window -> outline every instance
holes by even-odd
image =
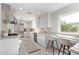
[[[67,15],[60,17],[61,21],[60,20],[61,26],[60,25],[61,28],[61,32],[79,32],[79,12],[75,13]]]

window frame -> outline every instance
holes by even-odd
[[[79,12],[78,10],[73,10],[75,11],[71,11],[64,14],[59,15],[58,18],[58,31],[59,33],[70,34],[79,34],[79,32],[62,32],[61,29],[61,19],[60,18],[64,16],[69,15],[74,13]]]

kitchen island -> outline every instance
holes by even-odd
[[[70,48],[71,54],[75,54],[79,55],[79,43],[77,43],[72,47]]]

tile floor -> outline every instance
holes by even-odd
[[[39,47],[40,49],[41,47],[41,50],[33,53],[31,55],[53,55],[53,51],[50,46],[50,49],[49,47],[47,51],[46,52],[46,48],[41,45],[36,43]],[[26,53],[23,52],[22,46],[20,49],[20,54],[18,55],[29,55],[26,51]],[[58,49],[55,48],[54,51],[55,49],[54,53],[56,53],[54,55],[58,55]],[[62,50],[60,53],[60,55],[63,55],[63,54]],[[66,55],[68,54],[64,54],[65,55]]]

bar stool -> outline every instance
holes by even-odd
[[[48,42],[46,49],[46,52],[51,42],[51,47],[53,50],[53,56],[54,54],[54,43],[55,41],[58,49],[58,46],[56,38],[55,38],[51,36],[47,36]]]
[[[66,48],[68,52],[68,56],[69,55],[71,54],[69,50],[69,49],[72,45],[71,41],[66,39],[62,39],[61,37],[60,42],[61,46],[60,47],[58,54],[59,55],[62,48],[63,48],[63,55],[64,55]]]

